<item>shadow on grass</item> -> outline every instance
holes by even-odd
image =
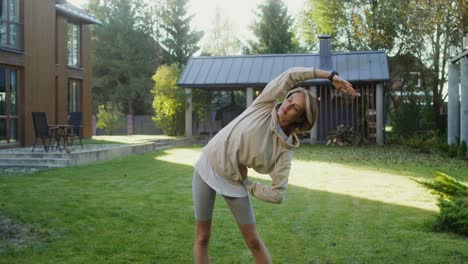
[[[193,167],[178,162],[193,163],[197,157],[189,152],[168,150],[159,152],[96,163],[91,165],[45,171],[21,177],[10,176],[0,177],[0,213],[19,223],[36,226],[50,235],[45,239],[31,243],[29,247],[19,250],[11,247],[0,255],[0,259],[10,263],[191,263],[194,223],[191,187]],[[268,204],[252,198],[259,230],[276,263],[460,263],[468,258],[466,251],[468,244],[466,239],[454,235],[429,232],[425,223],[434,213],[406,206],[388,204],[350,196],[290,186],[285,202],[281,205]],[[213,263],[251,263],[253,260],[223,199],[217,198],[214,215],[210,253]],[[170,162],[166,155],[171,155],[177,162]]]

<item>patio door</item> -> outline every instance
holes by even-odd
[[[5,145],[11,144],[15,144],[19,143],[18,138],[18,92],[19,88],[18,81],[18,69],[4,67],[0,65],[0,146]]]

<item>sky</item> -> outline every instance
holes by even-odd
[[[192,27],[197,30],[203,30],[205,33],[204,38],[200,43],[204,43],[206,40],[207,33],[210,29],[215,15],[215,9],[218,7],[224,15],[228,18],[232,25],[233,31],[237,34],[239,39],[243,40],[252,38],[252,34],[248,27],[253,21],[255,17],[253,12],[259,4],[265,0],[189,0],[188,6],[188,13],[194,15],[192,22]],[[283,0],[283,2],[288,8],[289,14],[293,16],[298,15],[304,5],[305,0]],[[89,0],[66,0],[69,2],[80,7],[87,3]]]

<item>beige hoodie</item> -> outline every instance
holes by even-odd
[[[288,144],[276,131],[278,120],[275,106],[278,99],[283,98],[286,92],[302,81],[315,78],[313,68],[306,68],[298,67],[289,69],[267,84],[264,90],[252,104],[242,113],[216,134],[204,148],[203,152],[216,173],[233,184],[244,184],[249,192],[255,197],[268,202],[281,203],[287,188],[293,149],[299,146],[297,135],[292,134],[294,144]],[[238,166],[245,166],[263,174],[269,174],[273,183],[269,186],[248,180],[242,183],[243,180]]]

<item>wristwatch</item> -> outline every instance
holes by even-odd
[[[330,81],[331,82],[333,82],[333,79],[335,75],[339,75],[338,72],[334,71],[332,71],[328,78]]]

